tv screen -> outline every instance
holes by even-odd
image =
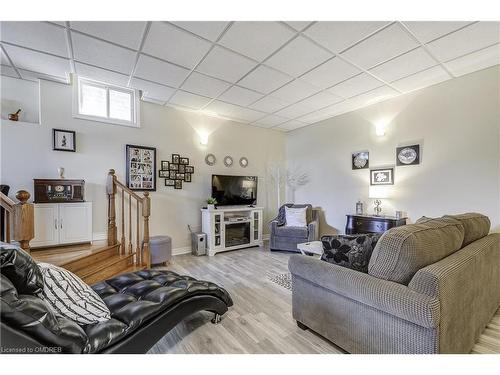
[[[256,203],[257,193],[257,177],[253,176],[239,176],[217,175],[212,175],[212,197],[216,199],[218,205],[253,205]]]

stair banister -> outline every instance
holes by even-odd
[[[16,203],[2,193],[0,193],[0,204],[5,209],[6,215],[6,236],[7,242],[9,242],[11,233],[10,224],[11,214],[12,216],[12,232],[14,241],[17,241],[22,249],[29,253],[30,251],[30,246],[29,242],[34,238],[34,205],[31,203],[27,203],[30,197],[30,193],[24,190],[19,190],[16,194],[16,199],[20,202]]]

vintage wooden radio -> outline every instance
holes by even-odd
[[[51,203],[74,202],[84,202],[84,190],[85,180],[56,179],[34,179],[34,203]]]

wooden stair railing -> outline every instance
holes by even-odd
[[[135,252],[135,262],[136,266],[150,268],[149,221],[151,202],[148,192],[144,192],[142,197],[117,180],[114,169],[110,169],[108,175],[106,187],[108,198],[108,226],[107,237],[108,245],[116,245],[118,242],[118,234],[120,234],[120,254],[131,254]],[[116,213],[117,209],[116,204],[116,196],[119,195],[120,201],[120,218],[119,227],[117,226]],[[135,219],[135,237],[134,239],[132,214],[134,207],[136,212]],[[142,216],[142,238],[141,235],[141,225],[140,216]],[[128,215],[125,214],[128,206]]]
[[[0,192],[0,204],[5,210],[5,236],[6,242],[11,242],[11,234],[13,240],[19,242],[21,248],[29,253],[30,251],[30,246],[29,242],[34,238],[34,207],[32,203],[28,203],[30,196],[29,192],[20,189],[16,194],[16,199],[20,202],[16,203],[4,194]]]

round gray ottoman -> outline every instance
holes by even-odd
[[[172,252],[171,237],[164,235],[157,236],[152,236],[150,239],[150,244],[151,264],[167,264],[171,260]]]

